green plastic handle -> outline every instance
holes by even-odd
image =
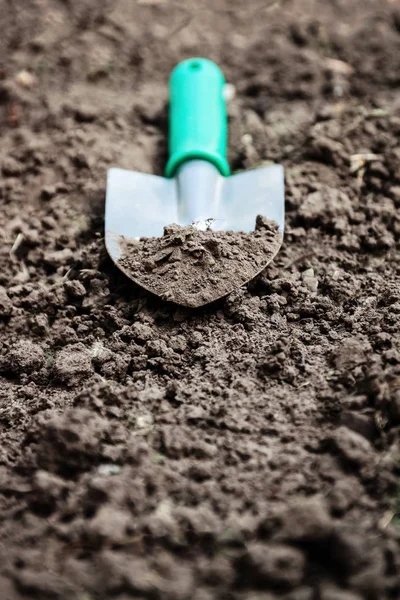
[[[225,79],[223,74],[217,65],[208,59],[200,58],[191,58],[180,63],[173,69],[170,79],[169,149],[170,156],[165,170],[166,177],[173,177],[178,169],[184,162],[194,159],[200,159],[208,161],[215,165],[223,176],[228,176],[231,172],[226,158],[227,136],[227,117],[226,106],[223,94]]]

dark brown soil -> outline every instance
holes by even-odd
[[[270,2],[227,0],[175,2],[0,0],[0,160],[2,176],[0,184],[0,324],[2,385],[0,391],[0,599],[140,600],[388,600],[400,597],[400,531],[395,517],[399,470],[400,394],[400,102],[400,14],[398,1],[292,0]],[[280,253],[258,279],[224,299],[201,309],[183,309],[154,297],[133,284],[112,264],[103,247],[105,172],[110,165],[161,174],[166,156],[166,84],[169,72],[178,60],[200,54],[217,61],[237,90],[230,108],[230,162],[234,169],[248,168],[272,159],[286,168],[286,234]]]
[[[174,224],[164,227],[164,235],[160,238],[144,238],[140,240],[131,240],[123,238],[118,242],[123,254],[117,264],[126,274],[143,287],[164,299],[188,307],[198,307],[216,300],[235,290],[252,279],[262,271],[274,257],[281,246],[283,235],[278,229],[278,224],[260,215],[256,219],[254,232],[213,231],[210,226],[204,231],[197,229],[194,225],[184,227]]]

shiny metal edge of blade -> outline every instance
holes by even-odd
[[[167,179],[160,176],[121,169],[113,168],[108,170],[107,179],[107,184],[105,214],[105,230],[107,239],[112,235],[121,235],[127,238],[156,237],[162,236],[164,226],[177,221],[176,183],[174,179]]]

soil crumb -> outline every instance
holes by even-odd
[[[168,300],[184,306],[197,307],[211,302],[226,295],[252,279],[266,267],[278,252],[283,236],[275,222],[259,215],[256,220],[255,231],[250,233],[227,231],[214,231],[209,227],[204,231],[197,229],[195,225],[183,226],[172,224],[165,227],[162,238],[123,239],[120,244],[123,254],[118,264],[126,274],[148,290]]]

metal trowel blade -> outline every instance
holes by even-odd
[[[222,176],[212,164],[201,160],[194,160],[184,164],[173,179],[114,168],[109,170],[107,180],[105,223],[105,241],[108,252],[115,264],[133,281],[154,293],[163,296],[163,289],[148,288],[139,273],[130,271],[119,262],[123,255],[126,241],[148,237],[162,237],[164,226],[175,223],[184,226],[193,224],[202,229],[205,222],[212,230],[254,232],[256,216],[262,215],[277,223],[282,234],[284,225],[284,172],[280,165],[258,168],[226,177]],[[189,306],[200,306],[228,294],[254,277],[265,268],[274,256],[270,256],[245,280],[227,281],[225,288],[209,300],[203,302],[200,298],[190,302]],[[178,283],[180,291],[186,284],[181,279]],[[171,297],[172,301],[182,304],[178,297]]]

